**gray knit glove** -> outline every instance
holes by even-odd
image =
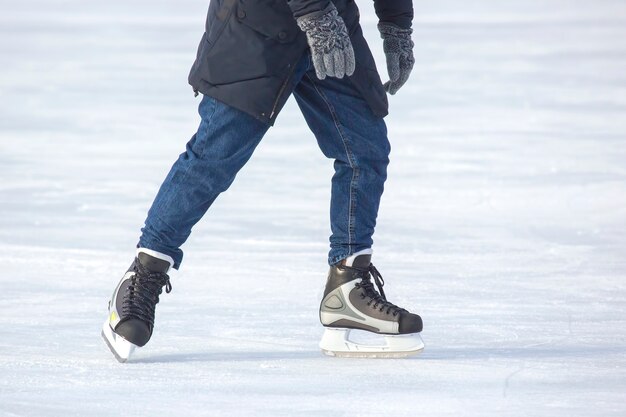
[[[347,29],[343,20],[332,2],[328,7],[322,11],[305,15],[297,19],[297,24],[306,34],[308,43],[310,47],[313,63],[317,77],[322,81],[327,76],[341,78],[345,75],[349,76],[353,74],[355,69],[355,61],[353,47]]]
[[[412,29],[404,29],[392,24],[380,22],[378,26],[379,31],[383,40],[383,49],[386,56],[387,67],[390,80],[384,84],[385,90],[392,95],[396,93],[405,83],[408,79],[414,64],[413,48],[414,44],[411,39]]]

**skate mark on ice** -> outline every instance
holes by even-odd
[[[526,369],[527,369],[526,364],[526,362],[523,362],[519,369],[516,370],[509,374],[505,379],[503,383],[503,395],[502,393],[503,398],[507,398],[507,391],[509,387],[510,380],[516,375],[522,372]]]
[[[296,360],[321,358],[321,356],[318,350],[309,350],[305,351],[247,351],[227,352],[221,351],[205,352],[175,353],[141,357],[132,359],[132,363],[142,364],[155,363],[172,363],[209,362],[223,362],[234,361],[238,362],[247,361],[272,360]]]
[[[472,360],[505,359],[517,360],[522,359],[530,360],[534,359],[538,360],[572,358],[593,358],[616,355],[623,355],[624,350],[623,346],[605,347],[607,346],[577,346],[579,347],[556,346],[553,348],[536,348],[541,346],[554,345],[553,341],[526,346],[506,348],[458,347],[446,348],[441,348],[433,347],[426,350],[420,356],[420,360]]]

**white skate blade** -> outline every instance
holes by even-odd
[[[123,363],[127,362],[137,346],[129,342],[122,337],[114,333],[107,318],[103,326],[101,334],[104,340],[111,351],[119,362]]]
[[[401,358],[420,353],[424,348],[424,344],[419,333],[403,335],[379,335],[384,338],[384,344],[365,344],[350,340],[350,333],[351,329],[335,328],[326,328],[324,334],[320,343],[320,347],[323,353],[329,356],[344,357],[377,358]]]

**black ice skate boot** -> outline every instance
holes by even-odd
[[[386,299],[383,289],[384,282],[379,272],[371,263],[371,250],[365,250],[363,254],[358,254],[345,260],[345,264],[341,263],[331,266],[320,310],[320,321],[326,328],[320,344],[322,351],[331,356],[369,357],[402,357],[421,352],[424,347],[420,334],[422,327],[421,317],[391,303]],[[384,339],[384,344],[363,344],[350,340],[349,336],[352,329],[363,330],[382,335]],[[376,285],[377,290],[372,282],[372,276]]]
[[[171,257],[148,249],[140,248],[134,261],[115,289],[109,304],[109,315],[102,328],[102,336],[116,358],[121,362],[126,362],[136,347],[143,347],[149,340],[153,331],[155,312],[155,307],[164,286],[168,294],[171,290],[171,285],[167,273],[174,263]]]

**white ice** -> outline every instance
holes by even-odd
[[[148,345],[136,353],[134,363],[118,364],[99,337],[108,297],[130,261],[147,210],[165,174],[197,127],[196,103],[186,79],[204,23],[207,0],[154,1],[0,0],[0,416],[546,416],[626,416],[626,5],[623,0],[425,0],[415,1],[416,68],[408,84],[391,101],[391,115],[386,118],[394,151],[377,229],[374,262],[385,278],[388,298],[423,315],[425,351],[418,357],[396,361],[325,358],[317,348],[322,329],[316,317],[326,271],[329,187],[333,164],[323,157],[292,100],[230,190],[221,196],[188,240],[183,268],[172,276],[173,290],[158,304],[156,332]],[[384,78],[386,73],[372,2],[360,0],[364,28]]]

